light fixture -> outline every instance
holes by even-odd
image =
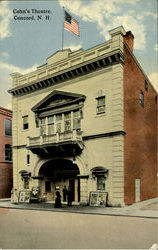
[[[73,155],[72,159],[72,163],[75,164],[76,164],[76,159],[74,155]]]
[[[72,163],[75,164],[76,164],[75,151],[74,147],[73,149],[72,156]]]

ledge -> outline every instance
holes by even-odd
[[[118,49],[108,53],[104,54],[95,58],[81,63],[71,67],[68,69],[59,71],[51,75],[48,75],[40,79],[30,82],[32,83],[27,83],[16,87],[8,91],[10,93],[14,95],[12,96],[20,96],[37,91],[37,90],[52,86],[58,84],[62,82],[76,78],[80,76],[86,75],[90,73],[98,70],[105,67],[116,64],[125,62],[124,61],[124,57],[122,53],[119,49]]]

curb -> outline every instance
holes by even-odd
[[[40,209],[36,208],[31,208],[17,207],[1,206],[0,204],[0,208],[15,209],[26,210],[37,211],[41,211],[45,212],[46,211],[50,212],[71,213],[85,214],[94,215],[112,216],[129,217],[141,218],[154,219],[158,219],[158,215],[156,218],[156,216],[152,216],[151,218],[151,216],[139,215],[135,215],[119,214],[106,213],[96,212],[80,211],[66,210],[62,209],[62,211],[59,207],[59,209],[51,208],[53,209],[45,208],[46,209],[38,208]]]

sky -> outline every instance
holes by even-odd
[[[63,33],[64,48],[69,48],[73,51],[83,48],[85,50],[97,45],[110,39],[108,31],[121,25],[125,28],[126,31],[131,30],[135,37],[134,42],[134,54],[157,91],[158,91],[158,86],[157,55],[158,51],[157,30],[157,0],[80,0],[57,0],[43,1],[39,0],[29,1],[16,1],[12,0],[4,1],[0,0],[0,5],[0,106],[11,109],[11,96],[7,91],[12,88],[12,83],[10,73],[17,72],[24,74],[35,70],[37,66],[46,63],[46,58],[53,54],[57,51],[62,49],[62,35]],[[63,31],[63,24],[64,16],[63,7],[79,22],[80,38],[66,30]],[[32,9],[49,11],[49,13],[32,13]],[[35,20],[19,20],[19,17],[31,17],[34,16]],[[19,13],[23,11],[24,13]]]

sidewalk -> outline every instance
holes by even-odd
[[[29,210],[51,211],[60,212],[78,213],[85,214],[105,215],[120,216],[138,217],[151,218],[158,218],[158,197],[156,198],[150,199],[145,201],[139,202],[132,205],[123,207],[124,208],[104,207],[96,207],[82,206],[74,205],[68,208],[66,204],[64,204],[62,208],[54,208],[54,204],[52,203],[36,203],[26,204],[28,203],[11,204],[10,199],[0,199],[0,208],[20,209]]]

